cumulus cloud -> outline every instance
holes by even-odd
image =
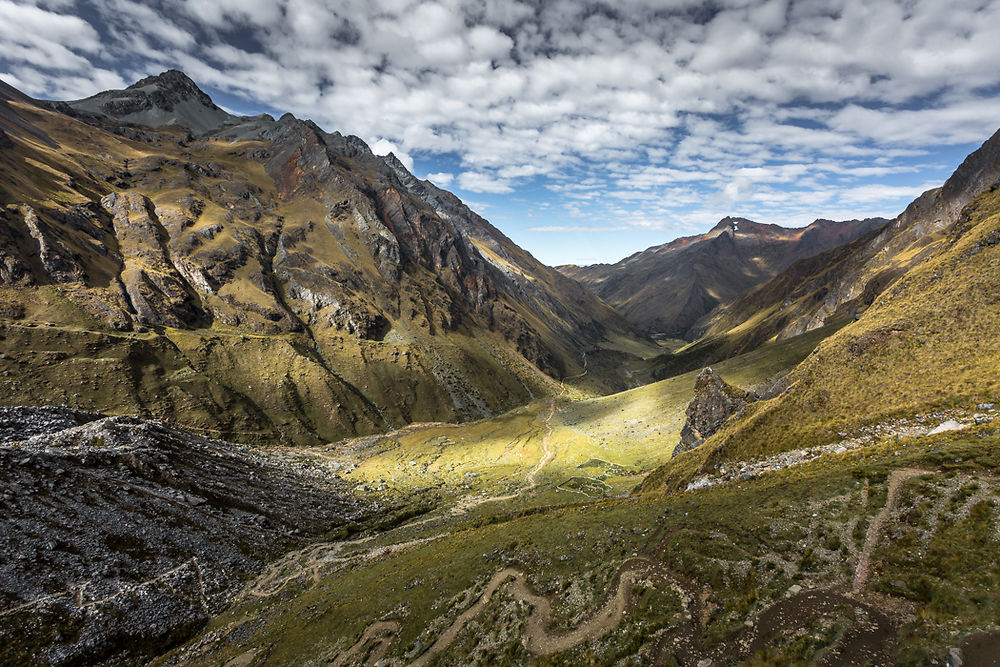
[[[458,184],[461,189],[471,192],[480,193],[506,194],[515,191],[509,180],[494,177],[486,173],[480,172],[463,172],[458,177]]]
[[[414,163],[412,157],[395,143],[386,139],[380,138],[369,144],[370,148],[376,155],[385,156],[391,153],[409,170],[413,170]]]
[[[466,192],[504,194],[538,182],[576,207],[605,205],[593,215],[626,215],[639,226],[672,219],[679,229],[695,211],[685,202],[702,200],[701,214],[744,205],[775,216],[795,216],[796,191],[813,193],[811,201],[839,203],[837,192],[858,186],[857,179],[919,173],[913,162],[936,147],[982,141],[1000,119],[1000,39],[1000,0],[830,0],[818,1],[764,0],[620,0],[612,4],[598,0],[165,0],[0,0],[0,72],[31,94],[75,98],[177,66],[207,87],[317,121],[321,126],[364,137],[378,153],[393,152],[405,163],[447,155],[449,169],[435,175]],[[592,180],[590,189],[559,189],[569,183]]]

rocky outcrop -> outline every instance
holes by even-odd
[[[221,609],[246,579],[260,572],[268,562],[306,538],[369,515],[370,509],[350,499],[344,484],[330,473],[226,442],[208,439],[156,422],[52,408],[4,408],[0,410],[0,554],[0,664],[51,664],[136,663],[175,644]]]
[[[81,281],[84,277],[84,271],[73,258],[71,253],[62,242],[55,238],[51,230],[43,226],[32,206],[24,205],[22,209],[25,225],[31,238],[37,243],[39,259],[45,272],[50,280],[59,283]]]
[[[205,315],[200,309],[194,291],[171,261],[167,248],[168,236],[165,229],[159,224],[148,198],[134,193],[112,193],[101,200],[102,205],[113,215],[114,227],[124,265],[121,274],[121,281],[139,321],[146,324],[176,327],[190,326],[204,319]]]
[[[727,384],[712,368],[705,368],[696,378],[693,397],[686,410],[686,421],[681,432],[681,438],[672,455],[676,456],[700,445],[720,429],[731,419],[739,417],[749,403],[756,400],[756,396]]]

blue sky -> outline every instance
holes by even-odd
[[[170,68],[183,69],[221,105],[238,113],[291,112],[326,128],[363,137],[377,153],[394,152],[419,175],[455,192],[517,242],[549,264],[611,261],[678,236],[706,231],[727,214],[798,227],[818,218],[893,217],[922,190],[940,184],[968,154],[1000,126],[1000,0],[714,0],[427,0],[0,0],[0,78],[39,98],[76,99]]]

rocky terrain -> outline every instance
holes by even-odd
[[[729,217],[708,234],[678,241],[595,271],[634,322],[654,333],[705,338],[658,360],[668,379],[607,396],[588,395],[636,383],[635,370],[660,349],[580,283],[538,263],[451,194],[415,177],[393,156],[377,156],[361,141],[292,117],[235,117],[223,111],[180,72],[70,103],[40,103],[0,84],[0,392],[0,517],[0,664],[288,665],[293,664],[922,665],[964,660],[977,665],[998,654],[1000,509],[1000,377],[1000,133],[967,159],[943,187],[925,194],[894,221],[825,222],[794,231]]]
[[[726,304],[778,274],[796,261],[811,257],[865,235],[885,225],[889,221],[879,218],[841,222],[817,220],[805,228],[793,229],[755,222],[744,218],[726,217],[706,234],[683,238],[636,253],[614,264],[559,267],[562,272],[584,283],[643,331],[668,337],[695,340],[704,333],[698,321],[718,306]]]
[[[68,403],[76,408],[172,418],[232,439],[318,443],[423,421],[476,419],[502,412],[558,389],[555,379],[579,373],[584,353],[590,352],[596,369],[585,381],[597,392],[626,387],[622,348],[654,353],[656,347],[590,291],[533,258],[452,195],[416,178],[393,156],[377,156],[357,137],[325,132],[311,122],[285,116],[236,117],[224,112],[182,72],[168,71],[127,88],[68,103],[37,103],[4,84],[0,91],[0,126],[6,139],[0,154],[0,343],[8,404]],[[39,364],[26,350],[42,351],[73,364]],[[86,386],[84,378],[106,376],[105,391]]]
[[[372,516],[376,506],[350,498],[345,483],[325,470],[299,465],[231,443],[208,439],[159,422],[44,407],[0,409],[0,554],[0,662],[7,664],[81,664],[110,660],[136,662],[187,635],[221,610],[248,577],[303,540]]]

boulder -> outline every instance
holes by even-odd
[[[706,367],[696,378],[694,396],[686,410],[686,421],[682,429],[680,441],[674,450],[673,457],[690,450],[700,445],[732,418],[741,415],[748,403],[753,402],[754,396],[727,383],[710,368]]]
[[[930,430],[927,434],[928,436],[953,431],[962,430],[968,426],[954,420],[949,420],[942,423],[938,426]]]

